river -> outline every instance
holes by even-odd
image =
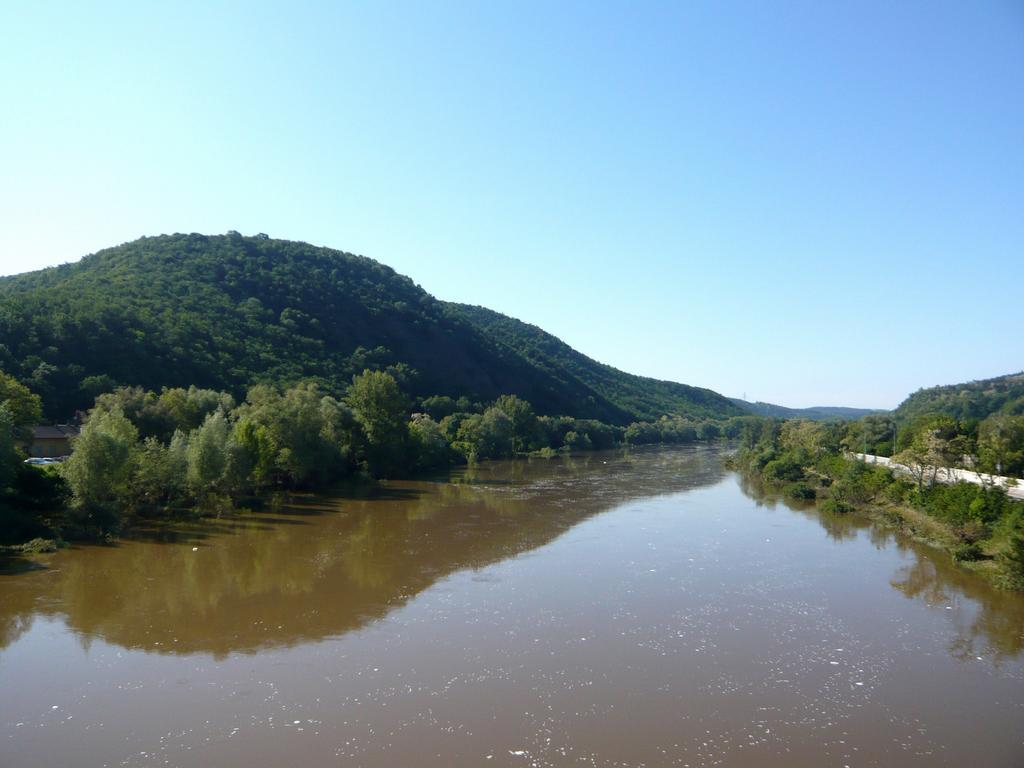
[[[496,462],[458,471],[443,481],[391,482],[374,489],[295,497],[265,512],[143,531],[116,546],[80,546],[39,558],[34,568],[10,561],[0,579],[0,764],[6,768],[114,766],[516,766],[757,766],[1024,766],[1024,597],[997,591],[937,553],[850,516],[826,516],[810,506],[770,500],[725,468],[718,449],[688,448],[590,454],[571,459]]]

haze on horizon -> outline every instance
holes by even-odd
[[[25,4],[0,8],[6,115],[0,134],[7,151],[0,189],[0,274],[13,274],[69,261],[139,236],[175,232],[261,232],[368,255],[409,276],[439,298],[487,306],[542,327],[588,355],[625,370],[789,406],[833,405],[890,408],[919,387],[987,377],[1024,369],[1019,303],[1024,247],[1024,102],[1019,97],[1024,54],[1024,5],[1009,0],[985,3],[865,2],[850,8],[799,1],[774,4],[558,4],[392,4],[363,7],[256,5]]]

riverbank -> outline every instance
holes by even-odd
[[[1024,591],[1024,503],[1010,498],[1004,487],[976,484],[961,480],[947,484],[915,483],[891,467],[850,458],[837,451],[788,446],[778,433],[769,432],[744,445],[728,462],[730,467],[757,478],[765,487],[795,499],[814,500],[824,512],[860,515],[946,553],[958,566],[976,572],[1001,589]]]

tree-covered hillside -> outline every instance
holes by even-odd
[[[1009,415],[1024,415],[1024,372],[983,380],[951,385],[933,387],[919,390],[902,402],[895,411],[896,418],[903,420],[912,420],[921,416],[933,414],[944,414],[960,421],[980,420],[999,412]]]
[[[483,323],[477,314],[439,302],[407,278],[370,259],[303,243],[230,233],[222,236],[183,234],[145,238],[95,253],[74,264],[0,279],[0,367],[41,395],[49,418],[66,418],[76,409],[90,407],[96,394],[118,385],[137,385],[150,389],[193,385],[241,393],[250,383],[318,379],[326,391],[341,394],[353,375],[367,368],[392,369],[414,396],[446,395],[487,402],[506,392],[528,399],[539,412],[597,419],[617,424],[669,414],[728,416],[740,410],[711,391],[633,377],[593,362],[539,331],[546,344],[520,343],[497,323]],[[532,353],[546,346],[560,345],[557,354]]]
[[[751,402],[738,398],[728,398],[736,405],[758,415],[772,418],[793,419],[804,419],[812,421],[852,420],[873,414],[885,413],[877,410],[836,406],[820,406],[804,408],[792,408],[759,401]]]
[[[675,414],[698,418],[732,415],[741,415],[746,412],[721,395],[708,389],[628,374],[583,355],[552,335],[535,326],[482,307],[459,304],[447,304],[450,314],[466,319],[485,335],[516,351],[532,365],[580,392],[595,402],[607,401],[615,404],[628,414],[647,420],[654,420],[665,414]]]

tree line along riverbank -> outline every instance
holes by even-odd
[[[367,370],[353,377],[342,398],[331,397],[313,380],[282,387],[263,383],[250,387],[241,403],[226,392],[197,388],[165,388],[159,392],[125,386],[99,395],[84,420],[69,457],[59,465],[27,467],[23,447],[29,426],[38,422],[43,406],[38,396],[0,371],[0,544],[50,548],[60,539],[101,539],[119,535],[139,519],[180,518],[221,512],[237,505],[256,504],[277,491],[324,488],[347,479],[395,478],[444,469],[459,463],[527,455],[550,457],[562,452],[612,448],[619,445],[674,444],[738,437],[753,417],[697,420],[675,417],[620,426],[567,416],[538,416],[528,400],[506,394],[487,404],[437,395],[414,401],[402,387],[402,371]]]
[[[894,459],[910,467],[948,466],[965,458],[966,430],[950,428],[948,416],[923,416],[896,433],[896,421],[880,415],[849,422],[816,422],[745,416],[699,420],[668,416],[623,427],[591,419],[536,414],[528,400],[507,394],[488,404],[443,396],[412,399],[402,387],[402,370],[367,370],[355,376],[340,398],[326,394],[314,380],[283,386],[261,384],[250,387],[241,403],[227,392],[197,388],[165,388],[159,392],[125,386],[99,395],[84,420],[70,456],[60,464],[42,467],[27,466],[23,448],[27,428],[40,420],[42,401],[14,378],[0,372],[0,546],[47,548],[67,539],[108,539],[126,531],[137,521],[201,516],[259,504],[278,491],[320,489],[347,480],[407,477],[480,460],[651,444],[683,444],[724,439],[740,444],[731,465],[794,497],[818,500],[826,512],[867,514],[945,549],[958,561],[1010,589],[1024,587],[1024,504],[1009,499],[1004,488],[966,483],[936,483],[937,473],[921,471],[910,477],[848,458],[863,446],[896,454]],[[976,466],[1016,467],[1016,431],[975,429]]]

